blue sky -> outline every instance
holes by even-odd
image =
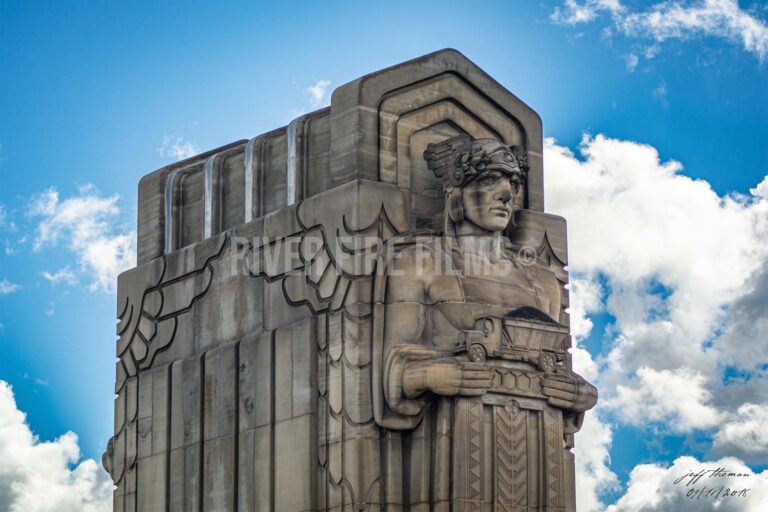
[[[564,166],[608,162],[612,149],[623,148],[623,158],[631,158],[640,143],[656,150],[661,162],[680,161],[679,175],[703,181],[717,198],[749,196],[768,173],[768,7],[765,3],[725,0],[680,2],[690,17],[681,16],[663,1],[655,9],[665,14],[666,26],[642,17],[655,8],[643,2],[480,1],[357,3],[353,2],[0,2],[0,379],[12,385],[18,409],[26,413],[28,426],[43,440],[52,440],[70,430],[78,434],[83,457],[99,459],[111,431],[114,370],[114,295],[109,286],[109,273],[126,260],[124,255],[105,262],[88,253],[93,236],[114,249],[135,229],[137,181],[144,175],[175,160],[173,151],[204,151],[284,125],[299,113],[327,104],[329,91],[362,75],[448,46],[458,49],[541,114],[545,136],[557,140],[550,149]],[[712,441],[719,427],[713,423],[668,432],[659,426],[641,426],[608,409],[600,415],[613,432],[610,468],[625,485],[634,466],[650,462],[670,464],[681,455],[713,460]],[[594,325],[581,342],[597,365],[603,367],[627,330],[615,312],[626,285],[603,268],[584,265],[585,283],[600,283],[599,304],[583,317]],[[91,225],[78,232],[78,222],[66,224],[57,213],[89,205],[96,209]],[[634,386],[639,378],[634,367],[623,382],[609,371],[598,378],[608,386]],[[688,282],[658,268],[658,285],[682,290]],[[743,404],[768,400],[762,387],[740,393]],[[553,188],[553,205],[568,213],[567,189]],[[721,313],[754,290],[746,288],[716,306]],[[673,303],[675,294],[646,289],[640,296]],[[603,503],[614,503],[627,488],[602,489]],[[756,199],[743,199],[741,210],[724,206],[717,219],[751,208]],[[692,369],[717,380],[721,374],[705,374],[727,363],[720,361]],[[759,382],[766,368],[740,369]],[[765,458],[749,463],[756,472],[768,466]],[[721,388],[710,387],[713,405]],[[711,328],[729,330],[728,320]],[[698,342],[708,342],[718,337],[710,333]]]

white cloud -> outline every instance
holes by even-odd
[[[752,460],[747,452],[762,454],[764,449],[765,405],[768,401],[767,373],[759,368],[768,357],[768,176],[748,194],[718,195],[707,182],[683,176],[681,163],[661,160],[655,147],[599,136],[583,138],[579,157],[550,139],[545,142],[547,210],[564,216],[569,222],[569,268],[571,272],[571,320],[576,346],[573,350],[574,368],[599,387],[601,398],[597,409],[586,414],[585,433],[577,435],[577,457],[586,463],[577,477],[579,508],[582,512],[605,511],[599,496],[613,480],[609,461],[611,425],[603,423],[601,411],[610,411],[617,421],[652,431],[652,435],[684,435],[698,430],[713,436],[716,453]],[[653,475],[666,475],[667,468],[639,465],[634,485],[611,511],[679,510],[660,497],[656,506],[641,500],[651,498],[639,490],[653,488]],[[592,315],[605,312],[612,321],[604,333],[594,333],[603,337],[603,353],[596,359],[578,345],[593,332]],[[723,383],[725,368],[732,367],[748,377]],[[736,447],[739,437],[748,437],[751,441]]]
[[[55,285],[61,283],[65,284],[72,285],[77,283],[77,278],[68,265],[53,273],[50,273],[46,271],[42,271],[42,276],[48,281]]]
[[[36,252],[46,247],[55,247],[60,240],[66,240],[68,246],[75,254],[82,270],[86,272],[91,282],[89,287],[92,291],[99,290],[110,292],[114,290],[117,276],[120,272],[135,265],[135,233],[121,231],[115,227],[120,211],[117,206],[118,196],[103,197],[91,184],[81,187],[77,196],[61,200],[57,191],[53,188],[49,189],[35,198],[30,209],[30,215],[41,218],[37,227],[33,247]]]
[[[593,325],[593,321],[587,315],[599,312],[603,310],[602,297],[605,292],[599,283],[582,277],[572,275],[568,287],[571,297],[569,309],[571,332],[572,336],[578,340],[584,339],[590,335]]]
[[[640,368],[637,372],[637,376],[630,385],[618,385],[615,396],[606,399],[603,405],[617,411],[621,411],[621,419],[634,426],[663,425],[662,430],[667,428],[673,433],[683,433],[698,429],[708,429],[717,425],[722,420],[720,411],[711,405],[712,393],[705,387],[706,379],[700,374],[688,368],[658,371],[648,368]]]
[[[112,484],[108,475],[91,458],[80,462],[80,452],[76,434],[69,432],[52,441],[40,441],[32,432],[26,422],[26,416],[17,407],[11,387],[5,381],[0,381],[0,467],[0,507],[9,512],[106,512],[112,509]]]
[[[328,89],[331,84],[331,80],[318,80],[316,83],[306,88],[305,92],[309,97],[310,109],[317,109],[326,106],[329,102],[330,99]]]
[[[606,512],[762,512],[768,500],[768,471],[755,473],[741,461],[735,458],[723,458],[716,461],[701,461],[688,456],[675,459],[669,467],[656,464],[642,464],[635,467],[631,473],[627,491],[615,504],[608,507]],[[722,491],[717,499],[703,494],[699,498],[687,496],[689,492],[693,493],[705,487],[717,490],[723,487],[738,491],[748,489],[744,496],[735,496],[723,497]],[[693,484],[690,478],[684,478],[676,484],[675,481],[691,473],[697,473],[702,470],[707,472]],[[719,468],[725,469],[727,473],[749,475],[738,477],[718,476],[713,472]]]
[[[556,7],[551,17],[552,20],[557,23],[574,25],[580,23],[586,23],[594,20],[604,11],[616,13],[622,12],[623,8],[619,0],[587,0],[580,4],[577,0],[565,0],[562,8]]]
[[[649,60],[654,58],[660,51],[660,46],[658,43],[654,43],[646,48],[643,52],[644,57]]]
[[[568,287],[570,291],[570,305],[568,310],[570,318],[571,333],[574,341],[574,346],[571,350],[574,370],[592,383],[598,378],[598,368],[590,353],[580,346],[580,342],[589,336],[594,325],[588,315],[602,311],[604,307],[602,300],[604,291],[598,282],[583,278],[577,275],[572,275]]]
[[[580,3],[575,0],[566,0],[562,8],[556,8],[552,16],[554,22],[572,25],[594,21],[604,13],[611,17],[615,30],[623,33],[628,36],[648,39],[657,43],[672,39],[689,39],[699,37],[715,37],[724,39],[740,45],[746,51],[752,53],[762,62],[768,54],[768,24],[751,13],[740,8],[736,0],[709,0],[687,1],[668,0],[659,2],[642,11],[633,11],[618,1],[588,0]]]
[[[156,151],[164,158],[173,158],[179,161],[195,156],[201,152],[195,140],[189,141],[180,136],[172,135],[164,135],[161,145]]]
[[[665,81],[662,81],[655,87],[652,94],[654,98],[659,101],[665,101],[668,91],[667,85]]]
[[[0,228],[2,228],[6,225],[7,219],[7,214],[5,208],[1,203],[0,205]]]
[[[768,263],[768,247],[764,242],[768,229],[768,200],[756,194],[749,196],[718,196],[705,181],[691,179],[679,173],[683,167],[676,161],[661,162],[657,151],[650,146],[598,136],[583,140],[580,150],[585,159],[581,160],[552,140],[546,142],[548,209],[569,219],[569,267],[573,273],[588,279],[599,274],[605,277],[608,288],[606,311],[615,317],[616,336],[605,360],[606,371],[601,377],[602,386],[612,389],[642,367],[658,370],[688,367],[707,376],[726,360],[722,348],[725,339],[715,337],[735,321],[728,308],[751,292],[754,276]],[[741,350],[765,354],[768,350],[761,339],[743,339]],[[761,314],[752,317],[753,322],[767,316],[764,308]],[[573,299],[578,305],[578,288]]]
[[[11,282],[6,278],[2,278],[4,279],[0,279],[0,295],[7,295],[15,292],[20,289],[20,285]]]
[[[762,198],[768,201],[768,176],[766,176],[761,183],[754,188],[750,188],[750,192],[753,196]]]
[[[587,412],[581,429],[576,435],[576,440],[574,450],[575,460],[577,509],[581,512],[593,512],[602,511],[606,508],[600,498],[600,493],[618,488],[618,479],[610,468],[610,449],[612,441],[612,427],[601,420],[599,409]]]
[[[714,439],[714,448],[717,452],[732,454],[748,461],[763,461],[768,460],[768,403],[760,404],[745,403],[739,407],[736,415],[728,422],[722,428],[716,435]]]

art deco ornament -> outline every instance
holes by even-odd
[[[517,179],[519,184],[523,184],[528,168],[527,158],[523,148],[519,146],[507,146],[495,139],[472,139],[469,135],[463,134],[436,144],[429,144],[424,153],[424,157],[428,164],[429,169],[442,181],[444,189],[455,187],[462,187],[482,174],[495,170],[499,171]]]

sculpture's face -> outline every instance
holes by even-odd
[[[464,222],[469,222],[487,232],[499,232],[504,230],[509,223],[514,213],[514,199],[517,195],[520,187],[519,179],[495,170],[483,174],[463,187],[462,194],[462,199],[464,211]]]

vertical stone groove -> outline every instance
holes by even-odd
[[[199,356],[200,362],[200,371],[199,376],[200,380],[199,407],[200,429],[200,440],[198,477],[199,481],[198,492],[198,502],[199,512],[204,512],[204,475],[205,459],[204,455],[205,437],[205,367],[206,369],[205,359],[206,353],[204,352]]]
[[[235,375],[234,384],[235,388],[234,393],[234,411],[233,446],[234,444],[233,456],[234,466],[232,483],[234,487],[233,496],[233,510],[238,510],[239,492],[239,461],[238,457],[239,451],[239,444],[240,392],[240,348],[241,342],[235,342]]]

